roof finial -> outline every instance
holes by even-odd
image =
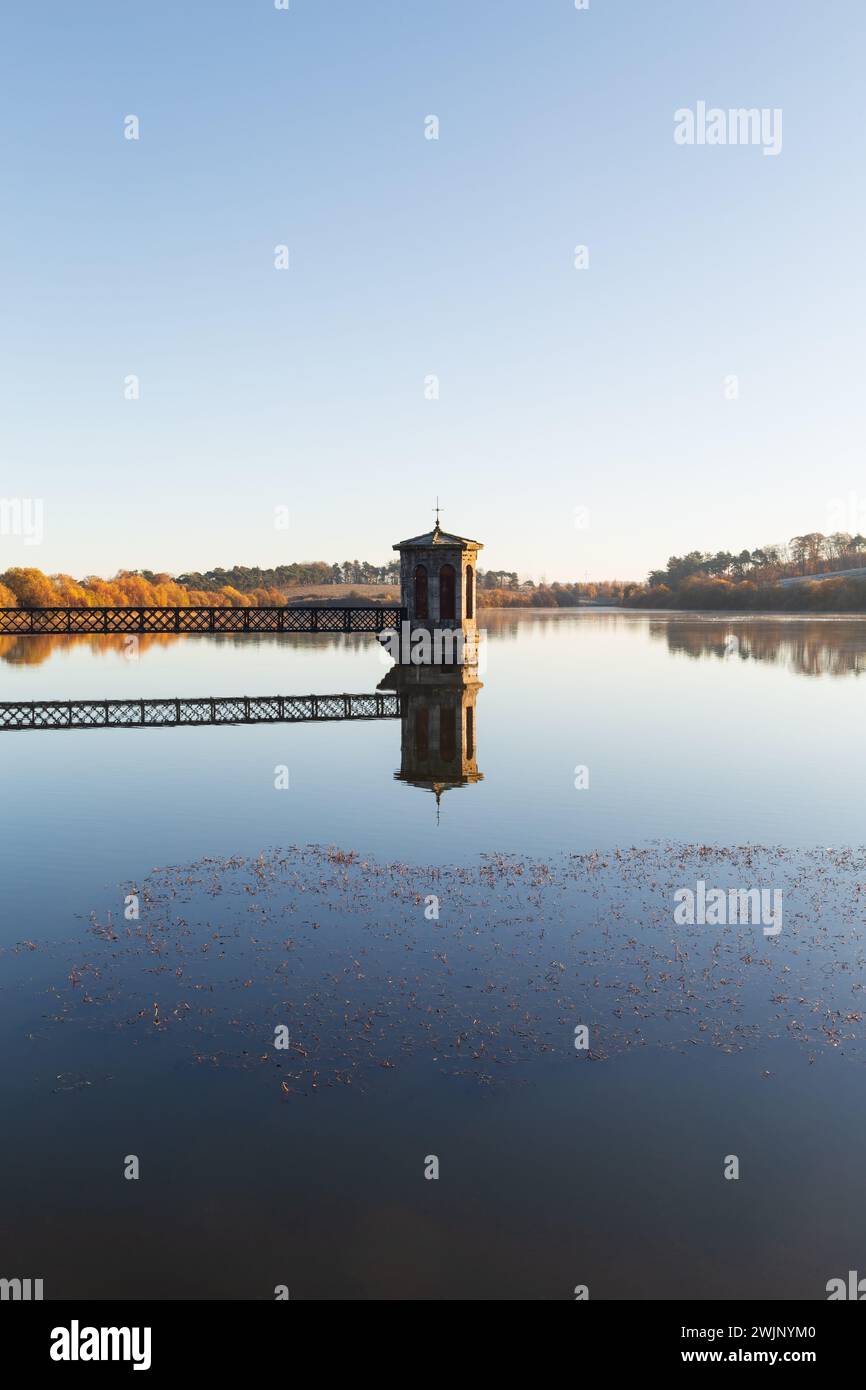
[[[437,495],[435,508],[436,516],[436,522],[435,529],[440,530],[439,513],[440,509],[438,496]]]

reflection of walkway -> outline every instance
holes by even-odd
[[[377,692],[368,694],[342,694],[297,696],[221,697],[158,699],[8,702],[0,704],[0,730],[169,727],[180,725],[205,725],[274,722],[296,722],[386,719],[401,716],[400,694]]]

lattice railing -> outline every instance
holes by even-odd
[[[192,724],[221,724],[389,719],[401,714],[400,697],[396,692],[377,692],[368,694],[342,694],[334,695],[180,698],[172,699],[54,701],[10,702],[0,703],[0,730],[163,727]]]
[[[289,605],[281,607],[242,608],[216,607],[100,607],[0,608],[0,636],[154,633],[374,633],[397,629],[406,611],[398,607],[374,606],[369,607]]]

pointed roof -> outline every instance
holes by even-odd
[[[402,550],[408,548],[428,548],[432,546],[438,546],[463,549],[483,549],[483,543],[443,531],[437,523],[433,531],[400,542],[391,547],[395,550]]]

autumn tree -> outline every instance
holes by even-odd
[[[13,568],[0,575],[0,582],[15,595],[18,605],[25,608],[58,606],[59,600],[52,581],[39,570],[34,568]]]

